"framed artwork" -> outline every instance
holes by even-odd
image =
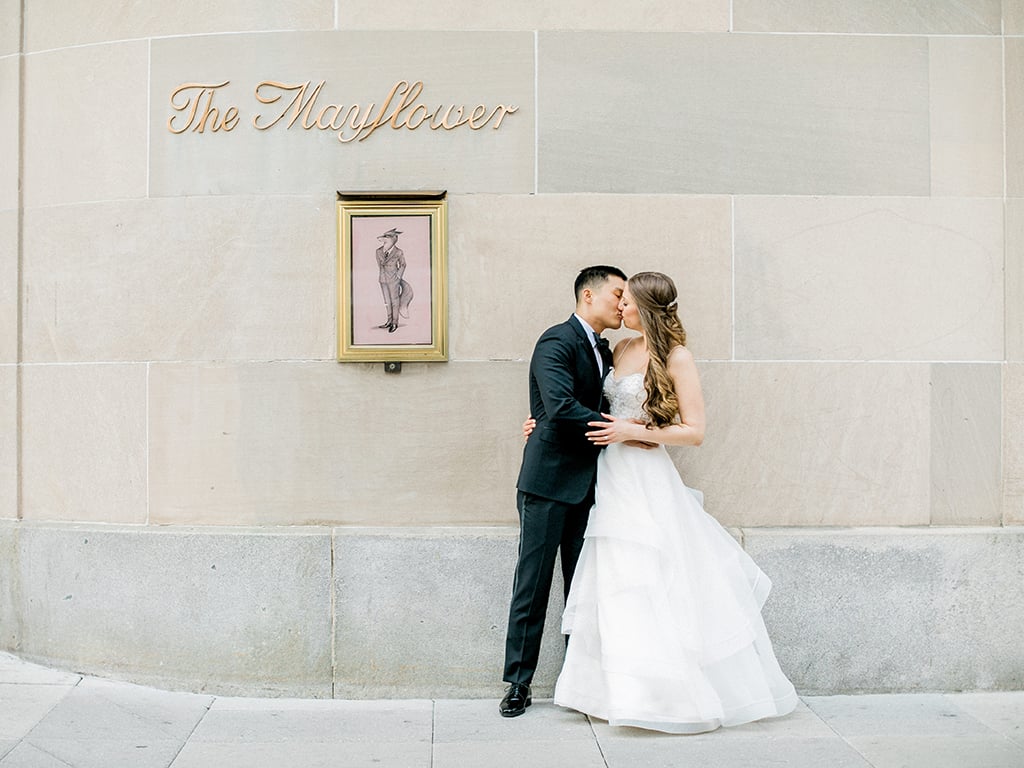
[[[339,193],[337,206],[338,256],[338,360],[344,362],[447,361],[447,229],[446,192]]]

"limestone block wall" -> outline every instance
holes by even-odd
[[[528,359],[537,334],[572,311],[571,280],[583,264],[602,262],[672,274],[708,400],[709,432],[703,448],[673,453],[688,483],[705,491],[709,511],[733,529],[778,584],[767,613],[785,665],[803,691],[1019,687],[1021,663],[1004,640],[1019,632],[1019,619],[980,599],[967,615],[992,631],[965,669],[951,634],[932,632],[914,600],[957,607],[959,583],[1020,599],[1024,469],[1024,5],[1017,0],[927,3],[706,0],[599,3],[319,0],[284,3],[69,3],[0,0],[0,621],[0,647],[56,664],[178,687],[304,695],[429,695],[430,691],[487,695],[499,688],[500,645],[517,528],[514,499]],[[450,360],[385,374],[381,365],[335,362],[336,190],[448,189]],[[422,80],[427,104],[516,104],[499,130],[379,130],[362,141],[340,142],[333,131],[252,128],[257,82],[326,82],[324,100],[378,104],[401,79]],[[871,616],[876,638],[898,626],[911,651],[891,664],[876,663],[881,643],[855,643],[820,601],[842,599],[840,584],[853,585],[852,607],[881,592],[889,609]],[[171,133],[171,92],[182,82],[222,83],[216,105],[240,107],[235,130]],[[549,656],[540,687],[553,682],[559,638],[549,627]],[[455,615],[442,583],[474,594]],[[930,563],[907,592],[905,560]],[[806,656],[793,628],[818,652],[828,668]],[[975,558],[1000,564],[975,574]]]

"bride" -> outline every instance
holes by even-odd
[[[632,726],[672,733],[696,733],[789,713],[799,701],[792,685],[778,666],[760,611],[772,584],[731,536],[703,509],[701,493],[684,485],[664,445],[700,446],[705,430],[704,405],[697,370],[677,314],[676,289],[671,279],[658,272],[641,272],[629,279],[619,306],[625,327],[642,334],[616,344],[613,367],[604,384],[611,412],[608,422],[592,422],[588,438],[604,448],[598,460],[596,497],[563,616],[562,631],[569,636],[564,665],[555,688],[554,703],[623,726]],[[655,444],[652,450],[636,447],[637,442]]]

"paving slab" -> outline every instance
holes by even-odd
[[[968,735],[945,737],[933,735],[922,736],[918,735],[859,737],[849,739],[850,745],[863,755],[874,768],[1022,768],[1024,764],[1024,748],[997,733],[987,737]]]
[[[783,717],[767,719],[729,728],[721,728],[709,733],[683,736],[689,740],[758,739],[790,737],[807,738],[837,738],[834,730],[830,727],[804,703],[800,702],[792,713]],[[613,739],[642,740],[654,737],[670,739],[681,737],[674,735],[657,733],[637,728],[609,726],[605,721],[594,718],[591,720],[596,737],[602,743]]]
[[[80,675],[50,668],[25,661],[11,654],[0,653],[0,683],[15,683],[39,685],[73,685],[82,679]]]
[[[792,768],[818,768],[824,764],[834,768],[870,768],[870,763],[843,739],[803,702],[792,713],[785,716],[694,735],[669,735],[633,728],[612,727],[602,721],[593,720],[595,734],[609,768],[630,768],[634,766],[673,767],[684,765],[731,766],[776,765]]]
[[[431,745],[427,742],[375,743],[344,742],[326,743],[261,743],[231,744],[199,743],[190,741],[170,766],[174,768],[379,768],[431,768]]]
[[[645,768],[781,766],[799,768],[1024,768],[1024,691],[805,697],[790,716],[684,737],[616,726],[555,706],[550,699],[536,699],[523,717],[507,719],[497,714],[498,698],[449,700],[355,700],[235,698],[171,692],[48,670],[0,654],[0,768],[369,768],[521,768]]]
[[[40,685],[32,685],[20,683],[0,683],[0,740],[19,740],[31,731],[41,719],[45,716],[66,696],[71,692],[74,686]]]
[[[293,701],[284,706],[276,706],[273,700],[257,700],[248,709],[236,701],[229,707],[220,707],[215,703],[191,736],[191,743],[252,744],[293,743],[308,744],[333,744],[349,742],[380,743],[430,743],[432,731],[432,701],[332,701],[323,707],[320,702],[310,702],[314,706],[303,706],[303,702]]]
[[[966,693],[952,694],[948,696],[951,702],[987,726],[1024,747],[1024,692],[987,692],[985,693]]]
[[[773,738],[727,738],[719,739],[697,736],[668,736],[633,740],[617,739],[600,743],[608,768],[678,768],[684,766],[744,767],[749,766],[785,766],[789,768],[872,768],[871,764],[851,746],[838,737],[822,738],[777,737]]]
[[[0,760],[0,768],[68,768],[68,763],[39,748],[25,742],[20,742]]]
[[[214,701],[210,696],[162,691],[129,684],[89,678],[85,678],[58,703],[35,728],[31,735],[35,739],[54,739],[145,742],[170,740],[184,742]]]
[[[288,711],[293,710],[339,712],[370,712],[400,710],[404,711],[431,712],[434,703],[428,699],[342,699],[265,698],[217,697],[211,706],[211,710],[218,711],[238,710],[255,711]]]
[[[941,737],[975,735],[986,736],[993,732],[986,725],[956,705],[954,698],[941,694],[878,694],[874,695],[845,695],[821,697],[802,697],[807,706],[835,731],[845,737],[904,736],[932,736]]]
[[[535,741],[508,740],[504,741],[475,741],[439,743],[434,745],[432,768],[466,768],[473,766],[492,768],[567,768],[605,768],[606,763],[595,740],[556,740],[550,739]],[[633,768],[642,764],[635,761],[630,764]]]
[[[20,768],[23,764],[29,766],[41,765],[48,766],[51,759],[64,768],[71,765],[75,768],[166,768],[179,752],[184,742],[172,741],[154,741],[147,743],[137,743],[131,740],[35,739],[29,737],[18,746],[19,755],[12,754],[10,764],[0,761],[2,768]]]
[[[442,743],[488,741],[524,743],[534,741],[567,740],[594,740],[594,733],[586,716],[554,705],[550,699],[535,699],[524,715],[513,718],[502,718],[498,712],[499,698],[470,700],[438,700],[435,705],[434,742]]]
[[[514,718],[503,718],[498,713],[499,697],[488,699],[464,700],[438,700],[435,705],[433,768],[461,768],[465,766],[486,766],[496,768],[518,768],[525,765],[535,768],[563,768],[568,765],[577,768],[604,768],[604,762],[590,722],[584,715],[554,705],[550,699],[535,699],[524,715]]]

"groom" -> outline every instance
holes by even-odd
[[[618,267],[594,266],[583,269],[575,280],[576,312],[565,322],[547,329],[538,340],[529,366],[530,411],[537,424],[526,445],[517,485],[517,502],[521,526],[520,542],[507,630],[504,677],[509,686],[498,708],[504,718],[523,714],[532,701],[530,685],[537,666],[555,560],[559,549],[566,597],[582,546],[589,510],[593,502],[598,449],[587,440],[588,422],[603,420],[603,379],[611,364],[611,354],[601,332],[622,326],[618,307],[627,277]]]

